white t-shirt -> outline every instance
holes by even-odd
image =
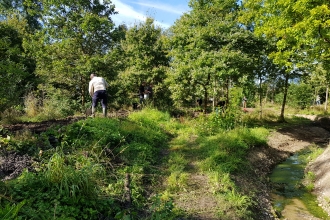
[[[89,83],[89,94],[92,96],[94,93],[95,92],[99,90],[107,90],[105,89],[109,86],[108,84],[105,80],[104,78],[100,77],[94,76],[90,82]]]

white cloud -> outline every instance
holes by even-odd
[[[152,8],[160,9],[160,10],[168,12],[179,15],[182,15],[184,11],[187,11],[183,8],[179,8],[176,4],[175,6],[161,3],[152,2],[131,2],[133,3],[144,6]]]
[[[148,16],[142,13],[144,12],[140,12],[135,9],[131,6],[122,2],[119,0],[112,0],[112,2],[115,6],[115,10],[119,13],[112,17],[114,21],[116,24],[120,24],[124,23],[128,26],[134,25],[136,23],[145,22],[147,17]],[[165,28],[171,27],[169,26],[171,25],[166,23],[155,21],[155,24]]]

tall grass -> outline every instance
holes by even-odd
[[[35,121],[40,121],[54,119],[63,118],[74,114],[74,106],[72,102],[68,98],[67,94],[63,94],[58,90],[54,89],[49,93],[50,95],[42,97],[43,96],[38,96],[32,92],[28,94],[24,97],[25,115],[22,115],[22,120]]]
[[[39,111],[39,105],[40,103],[38,99],[33,93],[28,93],[24,98],[25,112],[28,117],[34,117],[38,115]]]
[[[190,188],[189,181],[192,173],[201,173],[207,176],[210,181],[210,189],[217,198],[223,197],[226,203],[224,207],[225,213],[234,212],[229,216],[238,218],[252,215],[248,211],[251,204],[250,199],[240,192],[231,178],[233,173],[241,172],[247,164],[246,156],[249,149],[265,144],[267,130],[263,128],[245,128],[240,121],[232,118],[223,118],[213,115],[194,119],[188,118],[181,120],[171,118],[169,114],[152,109],[146,108],[130,115],[125,119],[90,118],[76,122],[68,126],[61,128],[61,132],[55,134],[59,141],[57,148],[45,148],[44,153],[35,160],[35,172],[25,172],[17,179],[7,182],[8,194],[18,202],[27,201],[18,214],[21,219],[118,219],[179,219],[183,213],[177,209],[173,198],[177,192],[189,192]],[[41,134],[46,137],[52,132]]]
[[[97,195],[98,185],[98,181],[105,179],[103,168],[98,164],[89,163],[85,162],[84,166],[78,166],[74,163],[70,165],[68,159],[61,151],[55,153],[51,158],[47,165],[47,169],[44,171],[44,175],[49,182],[54,184],[58,189],[60,194],[62,194],[67,197],[72,197],[75,199],[82,197],[93,198]]]

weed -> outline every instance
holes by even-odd
[[[39,102],[40,102],[36,96],[32,93],[28,93],[24,98],[25,112],[28,117],[34,117],[38,115],[39,109]]]
[[[228,200],[232,205],[234,207],[241,210],[244,209],[248,208],[251,203],[249,197],[243,195],[243,196],[238,193],[235,189],[233,189],[229,191],[227,195],[228,195],[227,198]]]
[[[186,188],[189,175],[190,174],[186,173],[174,172],[175,173],[171,173],[171,174],[167,179],[167,185],[168,189],[172,192],[176,192],[181,190],[185,190],[185,188]]]
[[[22,112],[19,110],[13,107],[5,110],[0,114],[1,122],[4,124],[12,124],[17,123],[21,121],[20,118],[22,116]]]
[[[152,205],[150,211],[151,215],[150,218],[146,218],[148,219],[153,220],[157,220],[170,219],[168,220],[174,219],[178,219],[182,214],[180,210],[175,209],[175,207],[172,199],[171,198],[167,198],[161,195],[157,195],[152,198]]]
[[[314,189],[314,184],[316,176],[315,173],[309,171],[309,172],[306,173],[304,179],[304,183],[305,181],[304,185],[307,191],[310,192]]]
[[[4,207],[1,207],[0,205],[0,218],[3,220],[14,220],[18,219],[18,213],[25,204],[26,202],[25,200],[17,204],[13,203],[6,203]]]

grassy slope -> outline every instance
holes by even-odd
[[[1,194],[1,208],[0,216],[10,216],[10,220],[16,217],[32,219],[96,219],[116,216],[116,219],[155,219],[200,218],[243,219],[254,218],[255,213],[251,211],[255,205],[255,190],[248,192],[237,185],[234,177],[248,173],[250,169],[246,159],[250,149],[265,145],[268,130],[262,127],[247,128],[243,120],[254,121],[237,114],[234,118],[229,116],[224,118],[216,115],[194,119],[173,119],[168,114],[153,110],[145,110],[130,115],[126,120],[100,118],[83,120],[62,129],[53,128],[32,141],[28,137],[23,140],[12,140],[8,143],[2,138],[2,146],[29,154],[35,158],[34,168],[37,172],[24,172],[18,179],[2,183]],[[54,135],[60,140],[56,148],[51,147],[45,136]],[[37,155],[42,149],[44,154]],[[27,146],[32,150],[26,151]]]

